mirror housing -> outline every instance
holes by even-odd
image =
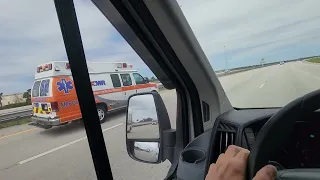
[[[145,83],[149,83],[150,82],[149,78],[145,77],[144,78]]]
[[[147,93],[141,93],[132,95],[129,97],[128,104],[126,120],[126,141],[127,151],[130,157],[135,160],[142,162],[155,164],[163,162],[167,159],[172,162],[174,153],[175,141],[175,130],[172,130],[167,110],[163,101],[159,93],[157,92],[149,92]]]

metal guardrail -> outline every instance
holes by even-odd
[[[255,65],[243,67],[238,68],[234,68],[230,69],[227,71],[223,70],[215,71],[216,75],[219,77],[223,76],[237,73],[250,70],[255,69],[262,68],[270,66],[279,64],[279,62],[272,62],[274,63],[270,63],[262,65]]]
[[[32,115],[32,109],[27,109],[23,110],[16,111],[5,113],[0,114],[0,123],[7,122],[23,118],[27,117],[31,117]]]
[[[240,72],[246,71],[254,69],[266,67],[274,65],[277,65],[281,62],[272,62],[270,63],[260,64],[248,66],[233,68],[227,70],[229,71],[224,70],[220,70],[216,71],[215,72],[218,77],[227,75],[234,74]],[[301,61],[308,58],[307,56],[306,58],[302,58],[296,59],[287,60],[281,61],[286,63],[289,62]]]

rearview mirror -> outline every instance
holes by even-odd
[[[163,142],[163,136],[169,137],[175,135],[175,131],[169,131],[171,128],[169,117],[165,106],[160,95],[156,92],[145,93],[135,94],[129,97],[128,103],[126,123],[126,139],[127,151],[130,157],[138,161],[149,163],[159,163],[165,160],[165,159],[169,159],[165,150],[166,142]]]

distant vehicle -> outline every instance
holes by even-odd
[[[127,125],[126,130],[127,132],[131,132],[132,128],[132,114],[130,113],[128,113],[127,121]]]
[[[158,90],[159,89],[163,89],[164,87],[162,83],[157,83]]]
[[[279,64],[279,65],[283,65],[284,63],[282,60]]]
[[[38,66],[35,76],[35,81],[32,90],[31,97],[33,108],[32,125],[47,128],[54,126],[62,125],[75,120],[81,119],[82,115],[81,114],[77,96],[74,85],[73,78],[71,74],[69,62],[51,62]],[[111,111],[118,110],[126,107],[128,98],[131,94],[155,91],[159,91],[155,83],[150,83],[137,72],[137,70],[134,70],[132,65],[123,62],[107,63],[97,62],[99,63],[89,62],[88,67],[91,84],[97,107],[100,122],[106,121],[106,114]]]
[[[158,121],[154,121],[150,124],[153,125],[157,125],[158,123]]]

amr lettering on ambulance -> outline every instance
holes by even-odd
[[[55,61],[38,66],[35,75],[35,81],[32,88],[32,97],[33,113],[31,126],[33,125],[47,129],[56,126],[66,124],[72,121],[81,119],[81,114],[77,96],[71,73],[69,62]],[[158,91],[157,85],[153,83],[149,83],[149,81],[141,76],[137,71],[133,69],[133,66],[124,62],[106,63],[96,62],[98,63],[90,62],[87,64],[92,88],[97,106],[98,115],[101,122],[105,121],[107,113],[112,111],[121,109],[127,107],[127,100],[130,95],[137,93],[156,91]]]

